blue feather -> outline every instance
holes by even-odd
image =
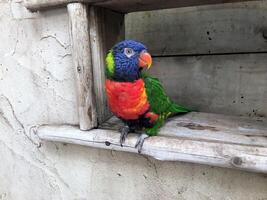
[[[140,75],[140,70],[138,64],[139,60],[139,56],[142,51],[147,50],[147,48],[142,44],[133,40],[125,40],[115,45],[112,49],[114,59],[115,63],[115,72],[112,78],[113,79],[117,81],[125,81],[130,82],[139,79],[141,74]],[[124,49],[126,48],[130,48],[135,52],[134,55],[129,58],[124,53]]]

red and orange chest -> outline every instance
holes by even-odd
[[[147,99],[147,95],[146,94],[144,81],[141,79],[139,79],[133,82],[118,82],[110,80],[106,80],[105,84],[108,101],[109,106],[111,110],[116,116],[126,120],[132,120],[137,119],[149,109],[149,103]]]

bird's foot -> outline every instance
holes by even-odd
[[[120,142],[121,148],[123,146],[123,142],[124,143],[127,136],[130,131],[130,129],[128,125],[126,125],[120,129],[121,134],[120,137]]]
[[[144,140],[150,136],[146,135],[148,134],[142,133],[139,137],[135,145],[135,149],[136,147],[138,149],[138,153],[141,153],[144,141],[146,141]]]

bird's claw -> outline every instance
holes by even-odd
[[[120,137],[120,144],[122,148],[123,144],[124,143],[127,136],[130,131],[129,125],[128,127],[127,125],[123,127],[120,129],[121,134]]]
[[[149,137],[148,135],[143,133],[143,134],[140,135],[135,145],[135,148],[137,148],[139,155],[141,153],[144,141],[145,141],[145,139]]]

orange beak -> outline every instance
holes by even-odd
[[[152,64],[152,58],[150,54],[146,52],[142,52],[139,57],[139,67],[143,68],[147,67],[148,70],[151,66]]]

